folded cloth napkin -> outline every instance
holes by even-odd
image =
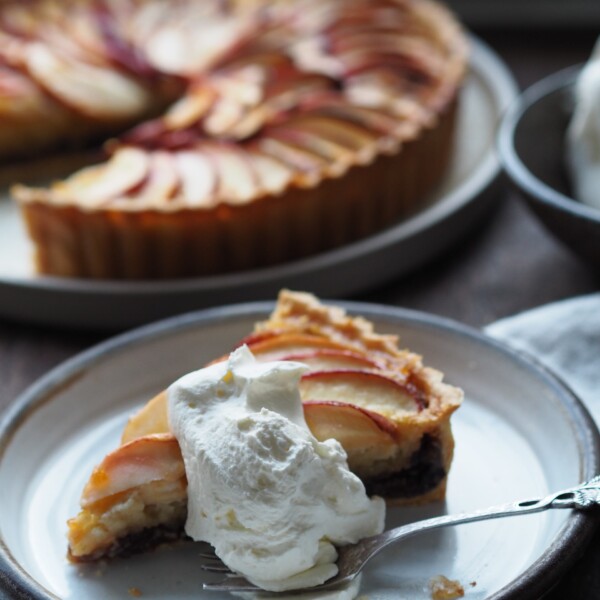
[[[563,379],[587,406],[599,427],[600,425],[600,292],[550,304],[500,320],[486,327],[486,333],[532,355]]]

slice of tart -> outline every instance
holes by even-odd
[[[323,305],[310,294],[282,291],[275,309],[268,321],[257,324],[255,331],[242,341],[259,361],[290,360],[304,363],[309,369],[301,378],[300,389],[306,422],[317,440],[336,438],[347,452],[349,468],[363,481],[368,493],[383,496],[391,504],[420,503],[443,499],[454,446],[449,417],[461,405],[461,390],[442,382],[441,372],[424,366],[420,356],[399,348],[396,336],[375,334],[371,323],[360,317],[350,317],[340,308]],[[182,534],[186,516],[186,480],[182,459],[169,427],[166,392],[162,392],[131,417],[124,430],[120,447],[106,457],[93,473],[82,495],[82,512],[69,522],[69,557],[75,561],[95,560],[100,557],[117,555]]]

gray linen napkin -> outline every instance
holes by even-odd
[[[600,427],[600,292],[550,304],[521,313],[515,316],[499,320],[485,328],[486,333],[532,355],[560,376],[584,402]]]

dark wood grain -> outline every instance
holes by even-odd
[[[600,278],[545,232],[520,201],[517,194],[507,184],[502,203],[486,223],[443,257],[384,288],[370,291],[359,299],[422,310],[450,317],[475,326],[482,326],[497,319],[538,305],[600,289]],[[0,321],[0,410],[7,407],[16,396],[38,377],[58,363],[97,342],[104,336],[93,333],[71,333]],[[540,34],[525,32],[478,32],[507,62],[515,74],[520,85],[524,87],[557,70],[586,59],[593,45],[595,32],[547,32]],[[587,600],[600,598],[600,534],[593,544],[556,590],[547,597],[553,599]]]

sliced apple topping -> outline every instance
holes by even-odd
[[[322,174],[328,171],[331,167],[330,162],[317,154],[305,150],[293,144],[279,140],[265,132],[263,137],[256,143],[261,152],[282,161],[298,172],[299,181],[308,186],[317,184]]]
[[[25,58],[27,70],[34,79],[51,94],[67,106],[90,117],[102,120],[114,120],[129,119],[144,113],[152,102],[148,91],[131,78],[107,66],[105,67],[75,61],[57,53],[45,44],[35,43],[28,46]]]
[[[252,164],[248,159],[245,152],[236,145],[222,142],[218,143],[202,144],[202,148],[211,158],[216,170],[218,183],[217,192],[220,199],[226,202],[234,204],[246,202],[253,198],[258,188],[258,181],[253,169]]]
[[[311,371],[318,371],[348,369],[354,370],[375,369],[381,368],[381,364],[361,354],[346,350],[321,349],[311,351],[294,353],[282,356],[279,360],[292,361],[300,362],[308,366]]]
[[[170,433],[170,429],[168,421],[167,402],[167,392],[163,391],[149,401],[136,413],[130,417],[124,430],[121,439],[122,446],[135,439],[153,434],[163,434]]]
[[[254,150],[248,150],[247,156],[251,163],[258,179],[260,188],[267,193],[276,195],[284,191],[287,186],[293,179],[294,171],[276,159],[263,154]]]
[[[292,145],[306,151],[317,155],[334,162],[340,161],[349,164],[353,161],[356,155],[346,147],[312,131],[303,128],[301,124],[294,124],[293,122],[270,130],[270,135],[281,141]]]
[[[376,132],[370,131],[351,122],[331,116],[316,114],[310,112],[291,121],[285,128],[289,127],[291,131],[302,132],[304,144],[308,144],[309,136],[313,136],[311,145],[313,153],[320,151],[327,157],[331,165],[346,165],[351,161],[361,164],[366,164],[372,161],[384,138]],[[337,161],[332,163],[336,154],[335,148],[331,145],[337,146],[341,149],[337,153]],[[333,154],[328,155],[327,151]]]
[[[307,353],[326,350],[333,350],[343,352],[352,352],[352,349],[342,344],[335,342],[324,337],[305,334],[286,333],[272,337],[264,339],[259,338],[257,342],[247,338],[245,339],[248,346],[257,359],[263,362],[275,360],[283,360],[283,357],[294,354]]]
[[[167,481],[176,482],[185,479],[185,470],[178,441],[170,434],[157,434],[136,439],[120,447],[106,456],[100,465],[95,468],[88,483],[84,489],[81,500],[82,507],[86,508],[101,500],[133,488],[157,481]]]
[[[182,151],[174,153],[175,162],[179,175],[181,183],[181,192],[184,200],[190,206],[212,206],[216,201],[217,178],[214,167],[208,157],[199,151],[195,149],[188,151]]]
[[[207,85],[196,84],[179,100],[171,106],[165,115],[163,121],[166,128],[173,129],[181,129],[192,126],[205,116],[215,99],[216,95],[215,91]]]
[[[304,415],[308,426],[315,437],[321,441],[332,438],[340,442],[348,454],[369,447],[377,447],[379,453],[384,455],[386,447],[390,453],[395,446],[396,425],[381,415],[352,404],[329,401],[320,402],[316,401],[305,401],[303,405]]]
[[[339,119],[320,115],[307,114],[295,120],[295,124],[303,128],[304,130],[313,132],[354,151],[359,151],[376,143],[378,136],[375,132],[369,130]]]
[[[367,107],[354,104],[348,99],[334,99],[330,97],[313,98],[313,100],[308,108],[313,113],[347,121],[364,129],[376,132],[381,135],[403,139],[414,127],[408,120],[396,117],[381,109],[377,110]]]
[[[343,402],[366,408],[384,416],[394,417],[407,413],[417,413],[423,408],[420,397],[416,396],[403,384],[383,374],[367,371],[340,370],[307,373],[301,380],[300,389],[303,401],[326,401]]]
[[[372,71],[351,77],[346,80],[345,95],[354,104],[379,110],[385,110],[396,116],[413,122],[417,128],[425,122],[429,111],[416,98],[397,93],[403,81],[390,71]]]
[[[265,86],[264,97],[258,104],[247,109],[239,114],[237,120],[225,128],[221,127],[217,134],[235,139],[245,139],[256,133],[266,125],[284,120],[286,113],[295,109],[302,103],[303,98],[312,96],[316,93],[331,89],[332,81],[320,75],[303,75],[298,73],[295,77],[282,82],[278,80],[272,85]],[[211,133],[216,133],[213,123]],[[208,121],[207,127],[211,126],[212,121]]]
[[[64,181],[55,183],[51,188],[53,197],[58,200],[66,202],[76,202],[88,207],[100,205],[118,197],[124,196],[133,188],[141,184],[147,176],[149,169],[149,155],[141,149],[130,147],[124,147],[116,151],[107,163],[86,168],[76,173]]]
[[[189,22],[166,23],[160,26],[145,40],[144,49],[149,61],[158,69],[164,72],[185,75],[193,75],[211,68],[230,51],[237,44],[249,34],[249,23],[239,18],[212,15],[204,18],[201,28],[192,18]],[[202,35],[198,35],[198,30],[202,30]]]
[[[150,160],[149,174],[144,183],[139,190],[134,196],[126,197],[125,200],[150,206],[160,206],[174,197],[180,185],[180,181],[175,161],[171,153],[163,151],[157,151],[149,154]]]

